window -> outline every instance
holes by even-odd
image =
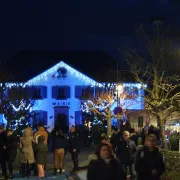
[[[47,87],[45,86],[31,86],[33,87],[29,87],[28,90],[29,97],[33,99],[34,100],[43,99],[47,98]]]
[[[86,100],[84,99],[90,99],[90,97],[94,95],[94,88],[89,86],[76,86],[75,89],[75,98],[82,99]]]
[[[68,86],[53,86],[52,89],[52,98],[59,99],[60,100],[64,100],[70,98],[70,87]]]
[[[39,123],[44,124],[42,125],[47,125],[47,111],[39,110],[38,110],[34,112],[33,125],[35,126]]]
[[[133,87],[124,87],[124,93],[126,94],[126,98],[124,99],[130,99],[134,98],[138,96],[138,89],[139,88],[135,87],[131,86]]]

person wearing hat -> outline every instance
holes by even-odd
[[[6,163],[6,153],[5,155],[6,151],[6,145],[7,135],[5,131],[4,132],[4,128],[1,124],[0,129],[0,162],[2,170],[2,176],[5,178],[7,178],[7,174]]]
[[[161,175],[165,172],[165,165],[162,154],[161,153],[157,147],[157,140],[156,135],[152,134],[151,134],[147,136],[145,140],[145,144],[143,148],[142,146],[137,152],[135,160],[135,167],[137,174],[137,180],[160,180]]]

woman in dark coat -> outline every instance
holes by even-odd
[[[121,166],[117,160],[113,158],[111,148],[106,144],[101,144],[98,150],[97,151],[97,160],[91,160],[89,165],[88,168],[87,176],[87,180],[125,180],[126,178],[125,172],[123,170]]]
[[[9,130],[7,134],[6,147],[6,159],[8,166],[10,177],[11,180],[13,177],[13,160],[14,162],[17,154],[17,150],[18,138],[14,135],[12,130]]]
[[[43,136],[39,136],[38,139],[38,143],[35,147],[34,149],[36,156],[36,163],[38,167],[39,177],[42,178],[44,177],[44,165],[46,164],[47,158],[48,147],[46,143],[45,142],[45,137]]]

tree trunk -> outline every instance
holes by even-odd
[[[111,123],[111,109],[109,108],[107,115],[107,132],[109,138],[111,135],[112,128]]]
[[[165,134],[165,128],[164,121],[161,116],[159,116],[159,120],[160,128],[161,136],[164,149],[166,149],[167,151],[168,148],[166,139]]]

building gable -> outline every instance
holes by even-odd
[[[59,62],[59,63],[50,68],[44,72],[36,76],[25,83],[25,85],[31,86],[32,85],[36,84],[41,81],[43,80],[47,81],[49,75],[51,75],[54,79],[57,75],[58,77],[57,70],[61,68],[65,68],[68,72],[76,78],[77,78],[93,86],[101,86],[101,84],[92,79],[75,69],[70,66],[62,61]]]

